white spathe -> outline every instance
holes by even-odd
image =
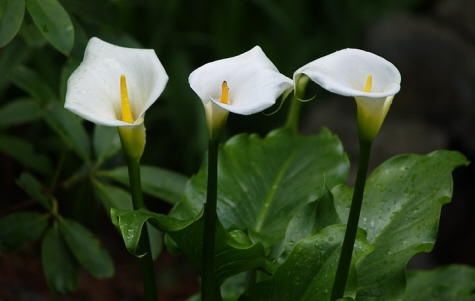
[[[396,94],[400,91],[401,76],[398,70],[392,63],[381,57],[372,53],[358,49],[343,49],[315,60],[298,69],[294,74],[294,81],[300,74],[305,74],[313,81],[328,91],[344,96],[359,97],[366,97],[376,99],[385,98]],[[371,91],[364,91],[364,86],[369,75],[371,75],[373,80]]]
[[[141,49],[121,47],[114,45],[93,37],[88,42],[82,62],[69,78],[67,85],[65,108],[87,120],[97,124],[120,127],[137,126],[142,124],[146,110],[155,102],[165,88],[168,78],[165,70],[153,49]],[[132,123],[122,121],[121,95],[120,80],[121,75],[125,76],[127,84],[130,105],[134,119]]]
[[[372,53],[358,49],[344,49],[315,60],[298,69],[294,74],[294,83],[302,75],[306,75],[313,81],[328,91],[345,96],[354,97],[357,103],[358,110],[357,114],[360,133],[364,139],[373,140],[378,133],[392,103],[393,97],[400,91],[401,76],[398,70],[392,63],[381,57]]]
[[[189,84],[202,101],[205,107],[207,118],[213,118],[209,115],[217,115],[221,116],[229,112],[244,115],[248,115],[262,111],[275,104],[277,98],[286,90],[292,88],[293,84],[291,79],[281,74],[275,66],[265,54],[259,46],[255,46],[254,48],[240,55],[208,63],[198,68],[191,73],[189,77]],[[229,89],[229,103],[224,103],[220,101],[222,90],[222,84],[225,80]]]

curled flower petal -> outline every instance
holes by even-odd
[[[333,53],[315,60],[298,69],[294,74],[294,80],[303,73],[313,81],[328,91],[344,96],[359,97],[364,97],[378,99],[384,99],[389,96],[393,96],[399,92],[400,88],[401,76],[398,70],[392,63],[381,57],[369,52],[357,49],[345,49]],[[368,76],[372,76],[372,87],[371,91],[365,91],[364,87]]]
[[[67,84],[65,108],[90,121],[99,124],[110,126],[134,126],[142,124],[146,110],[153,104],[165,88],[168,77],[160,61],[152,49],[139,49],[122,47],[111,44],[94,37],[87,44],[83,61],[70,77]],[[121,119],[121,76],[125,77],[128,89],[128,97],[134,120],[131,124]]]
[[[277,98],[286,90],[292,88],[292,81],[280,73],[274,65],[267,57],[258,45],[250,50],[237,56],[219,60],[204,65],[195,70],[190,74],[189,79],[190,86],[203,102],[206,109],[206,104],[211,101],[216,105],[227,111],[243,115],[247,115],[259,112],[266,109],[274,104]],[[223,82],[226,82],[229,89],[229,102],[225,103],[220,100],[221,96]]]
[[[400,88],[401,76],[398,70],[393,64],[381,57],[369,52],[357,49],[344,49],[315,60],[298,69],[294,74],[294,83],[301,75],[305,75],[320,86],[329,91],[340,95],[354,97],[357,104],[357,114],[359,133],[362,138],[372,141],[378,133],[391,106],[394,95],[399,92]]]

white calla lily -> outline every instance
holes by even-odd
[[[394,95],[398,93],[400,89],[401,76],[398,70],[392,63],[381,57],[369,52],[357,49],[345,49],[333,53],[313,61],[298,69],[294,74],[294,83],[302,75],[306,75],[313,81],[328,91],[341,95],[355,97],[358,109],[358,122],[361,136],[369,140],[373,140],[379,131],[382,124],[391,105]]]
[[[101,125],[123,127],[137,126],[142,124],[146,110],[153,104],[165,88],[168,78],[163,66],[152,49],[139,49],[122,47],[111,44],[94,37],[90,39],[87,45],[83,61],[70,77],[67,84],[65,108],[87,120]]]
[[[275,66],[267,57],[259,46],[255,46],[254,48],[240,55],[208,63],[198,68],[191,73],[189,77],[189,83],[191,87],[204,104],[208,125],[211,133],[221,127],[225,120],[229,112],[244,115],[248,115],[262,111],[273,105],[278,97],[286,90],[291,89],[293,85],[291,79],[281,74]]]

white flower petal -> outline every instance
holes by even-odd
[[[259,46],[257,46],[242,54],[237,56],[216,61],[206,64],[193,71],[189,77],[190,86],[205,104],[211,101],[226,110],[238,114],[247,115],[259,112],[273,105],[278,97],[286,90],[292,87],[292,81],[280,73],[275,66],[267,57]],[[229,88],[230,100],[230,104],[224,104],[219,101],[223,81],[227,82]]]
[[[68,81],[65,107],[69,110],[86,119],[95,123],[111,126],[128,126],[141,124],[146,110],[152,105],[163,91],[168,80],[167,75],[153,49],[139,49],[120,47],[103,41],[97,38],[91,38],[87,45],[83,61],[70,77]],[[130,102],[135,119],[133,124],[121,121],[120,75],[124,74],[126,78]]]
[[[345,49],[333,53],[313,61],[298,69],[294,74],[294,82],[299,75],[303,74],[307,75],[310,79],[327,90],[340,95],[356,97],[362,96],[370,98],[380,99],[389,96],[395,95],[400,89],[401,76],[398,70],[393,64],[381,57],[369,52],[357,49]],[[371,74],[373,83],[371,92],[365,92],[363,89],[366,79]]]

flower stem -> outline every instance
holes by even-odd
[[[215,301],[220,300],[219,293],[219,288],[217,282],[215,271],[215,241],[217,217],[217,172],[218,150],[218,138],[209,139],[208,160],[208,172],[207,197],[204,209],[203,249],[202,252],[202,281],[201,300],[206,301]]]
[[[139,250],[144,250],[147,254],[139,259],[139,262],[143,278],[144,291],[145,301],[156,301],[157,299],[155,276],[152,254],[146,224],[143,229],[140,241]],[[127,158],[130,187],[130,191],[132,196],[133,206],[135,210],[145,208],[141,186],[140,169],[139,161],[132,158]]]
[[[362,206],[365,185],[371,149],[372,141],[360,137],[360,153],[359,157],[357,177],[354,191],[344,239],[341,251],[337,270],[332,291],[331,300],[334,301],[343,297],[347,281],[351,261],[359,222],[360,213]]]
[[[294,95],[291,100],[290,108],[289,109],[286,122],[285,127],[289,128],[296,132],[298,129],[298,125],[300,117],[300,110],[302,105],[298,98]]]
[[[291,129],[296,133],[298,129],[299,118],[300,120],[300,114],[302,103],[301,103],[305,96],[305,92],[309,79],[306,75],[301,75],[297,80],[296,78],[296,83],[294,89],[295,89],[293,95],[288,113],[286,122],[285,127]]]

